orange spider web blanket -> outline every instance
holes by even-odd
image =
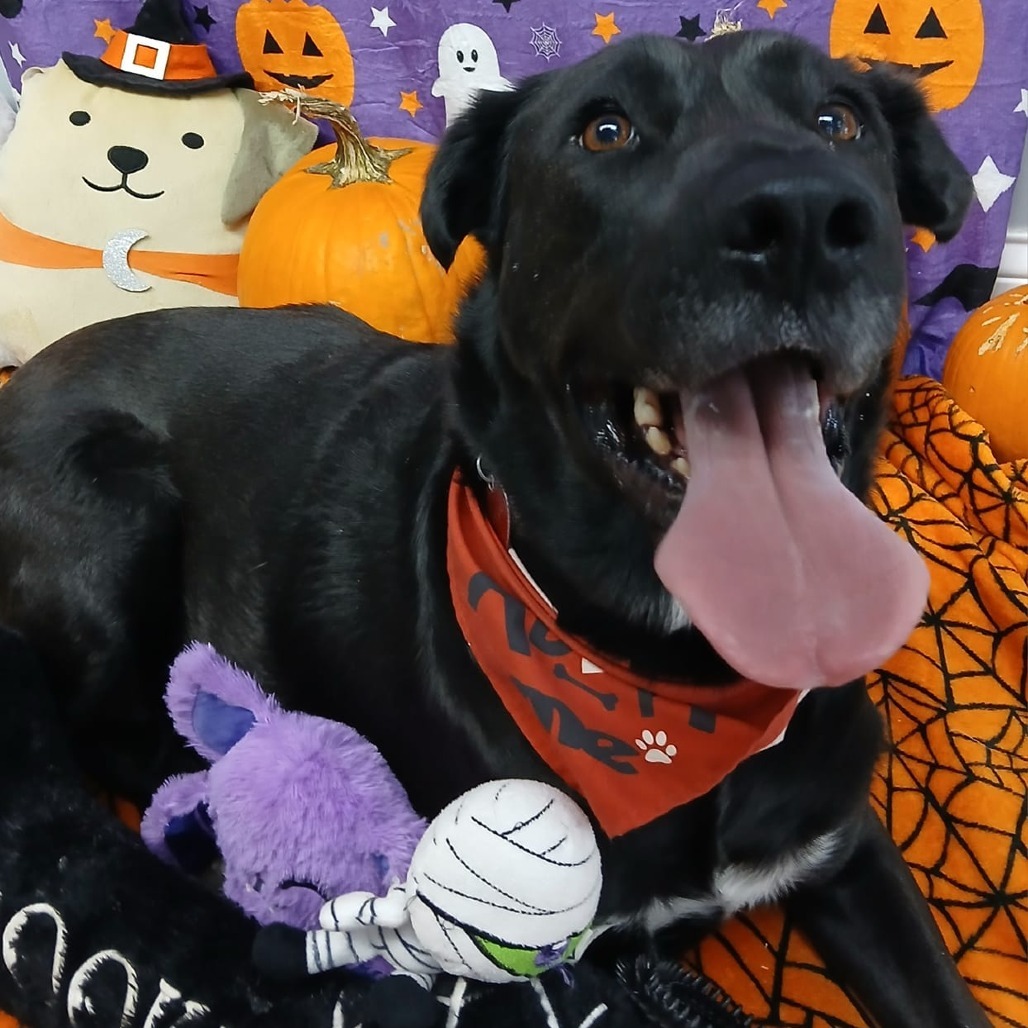
[[[913,376],[896,385],[891,421],[883,437],[870,499],[875,509],[925,557],[932,575],[927,612],[904,649],[885,667],[869,677],[869,688],[888,723],[892,746],[873,784],[873,803],[912,868],[964,976],[997,1027],[1028,1028],[1028,665],[1028,460],[997,465],[984,429],[961,410],[935,381]],[[814,1028],[863,1028],[867,1023],[844,993],[826,978],[813,951],[776,909],[767,909],[736,919],[687,958],[764,1024]]]

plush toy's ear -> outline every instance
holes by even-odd
[[[916,83],[899,71],[886,65],[879,65],[866,72],[866,77],[892,130],[895,154],[894,160],[898,199],[901,215],[906,223],[931,230],[940,242],[948,241],[959,231],[974,194],[971,176],[951,149],[929,112],[922,94]]]
[[[34,66],[27,67],[22,71],[20,93],[16,93],[4,76],[2,66],[0,66],[0,118],[4,117],[3,112],[8,111],[12,115],[20,109],[27,94],[31,95],[33,91],[39,88],[45,76],[51,69]]]
[[[224,193],[221,216],[225,224],[232,225],[249,215],[265,192],[314,145],[318,130],[312,123],[297,118],[280,104],[261,104],[257,93],[248,89],[237,89],[235,94],[243,110],[244,124],[240,146]]]
[[[172,666],[166,693],[166,702],[176,729],[200,755],[213,762],[222,757],[258,722],[267,722],[279,712],[278,704],[262,691],[254,679],[220,655],[208,644],[194,643],[181,653]]]
[[[21,77],[21,85],[22,91],[30,80],[46,73],[49,69],[38,66],[31,66],[22,70]]]
[[[173,776],[157,790],[141,821],[140,834],[148,849],[164,861],[190,874],[199,874],[211,867],[220,857],[207,805],[208,793],[206,771],[193,774]]]

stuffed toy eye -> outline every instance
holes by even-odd
[[[73,125],[81,127],[87,124],[92,120],[89,112],[78,110],[71,113],[69,117],[69,120]]]
[[[322,899],[327,900],[329,897],[325,895],[324,890],[315,883],[305,879],[288,879],[280,882],[279,889],[284,889],[299,888],[311,891],[319,895]]]
[[[519,946],[500,942],[487,936],[469,932],[469,937],[484,956],[498,967],[516,977],[530,978],[539,976],[553,967],[573,959],[575,952],[585,933],[581,932],[561,943],[540,948]]]
[[[187,132],[182,137],[182,143],[187,147],[195,150],[203,147],[205,142],[204,138],[197,133],[191,132]]]

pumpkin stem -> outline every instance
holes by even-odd
[[[334,134],[336,142],[336,153],[331,161],[310,166],[305,170],[309,173],[331,176],[331,188],[340,188],[356,182],[390,183],[388,171],[395,160],[411,152],[411,148],[390,150],[375,145],[364,137],[355,118],[347,107],[327,99],[308,95],[298,90],[287,90],[262,93],[259,100],[263,103],[280,102],[292,108],[296,118],[305,117],[325,120]]]

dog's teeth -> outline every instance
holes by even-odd
[[[684,478],[688,479],[691,472],[691,467],[687,458],[683,457],[676,457],[671,463],[671,469]]]
[[[658,396],[654,391],[644,387],[636,387],[633,392],[634,406],[634,415],[636,423],[642,428],[657,427],[663,425],[663,416]]]
[[[672,446],[668,435],[660,428],[651,426],[646,429],[645,434],[645,440],[650,449],[659,456],[666,456],[671,452]]]

